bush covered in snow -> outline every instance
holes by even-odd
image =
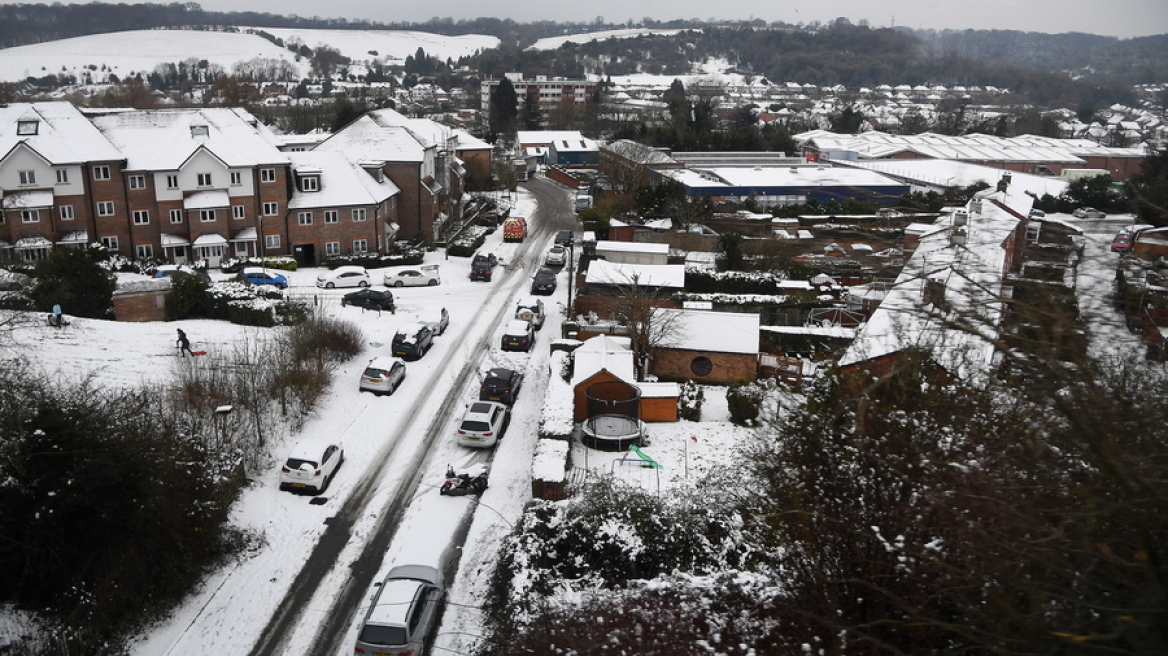
[[[568,439],[574,430],[574,393],[568,379],[570,375],[570,352],[559,350],[552,350],[549,366],[551,374],[540,417],[539,431],[540,437],[553,437],[561,439]]]
[[[679,399],[679,415],[682,420],[691,421],[700,421],[702,403],[704,399],[704,392],[693,380],[687,380],[681,386],[681,391]]]
[[[730,416],[732,422],[739,425],[755,425],[760,415],[765,392],[764,387],[758,383],[740,382],[732,385],[727,389],[727,399]]]

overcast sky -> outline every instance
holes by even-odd
[[[684,18],[783,21],[791,23],[827,22],[843,16],[856,23],[865,18],[872,27],[896,26],[942,29],[1010,29],[1050,33],[1077,32],[1127,37],[1168,33],[1168,0],[815,0],[808,2],[792,0],[611,0],[535,2],[528,0],[447,0],[442,2],[338,0],[323,3],[315,0],[196,0],[206,10],[231,11],[255,10],[278,14],[371,20],[420,22],[435,17],[459,20],[487,16],[526,22],[542,20],[590,22],[601,16],[608,23],[622,23],[647,17],[659,20]]]

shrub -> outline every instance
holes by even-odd
[[[448,255],[462,257],[469,257],[474,255],[483,244],[488,232],[480,227],[469,230],[449,245],[447,251]]]
[[[341,362],[346,361],[360,354],[364,349],[364,335],[360,328],[354,323],[329,317],[311,316],[310,318],[294,327],[290,333],[289,349],[295,361],[306,360],[325,362]]]
[[[727,401],[732,423],[739,425],[753,425],[760,415],[764,391],[762,387],[754,383],[743,381],[730,385],[727,391]]]
[[[372,252],[367,252],[349,255],[340,255],[329,258],[324,264],[331,269],[335,269],[341,266],[361,266],[367,269],[378,269],[396,266],[420,265],[424,260],[425,251],[419,249],[410,249],[401,253],[387,254],[380,254]]]
[[[679,400],[679,414],[681,419],[689,421],[700,421],[701,412],[701,408],[704,398],[704,392],[693,380],[687,380],[682,384],[681,393]]]
[[[37,263],[35,271],[36,282],[31,295],[38,308],[46,312],[56,304],[60,304],[67,313],[80,317],[107,318],[112,310],[112,295],[117,283],[114,274],[101,266],[96,251],[71,248],[55,248],[48,256]]]
[[[268,257],[226,258],[220,261],[220,269],[225,273],[237,273],[246,267],[261,267],[286,271],[297,271],[298,265],[294,258],[286,256],[271,256]]]
[[[199,317],[210,317],[215,304],[214,298],[210,292],[211,284],[201,275],[194,275],[180,272],[170,276],[173,291],[175,295],[176,309],[176,317],[180,320]]]

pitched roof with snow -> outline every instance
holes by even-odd
[[[404,127],[388,125],[379,122],[367,113],[318,145],[314,150],[327,151],[341,151],[355,161],[394,162],[424,162],[426,147],[414,134]]]
[[[1004,245],[1031,207],[1032,199],[1018,189],[1013,193],[993,192],[972,200],[964,210],[943,215],[935,225],[945,228],[921,236],[919,245],[881,304],[840,359],[839,366],[854,365],[912,348],[924,349],[941,366],[954,375],[964,378],[986,374],[993,361],[995,331],[1003,315],[999,296],[1005,273],[1007,255]],[[940,294],[944,301],[926,303],[926,289]],[[965,244],[951,236],[964,232]]]
[[[343,153],[326,151],[306,151],[288,153],[295,167],[309,166],[318,169],[320,176],[319,190],[312,192],[295,191],[289,201],[289,210],[368,205],[376,205],[400,193],[400,189],[387,176],[383,176],[380,182],[368,173],[360,164],[349,159]]]
[[[607,335],[600,335],[587,340],[573,352],[574,361],[571,385],[573,387],[602,371],[607,371],[621,380],[632,384],[636,380],[632,353],[628,337],[615,337]]]
[[[90,112],[93,124],[126,158],[128,171],[177,171],[199,150],[210,152],[228,167],[235,168],[287,164],[287,155],[279,150],[283,142],[246,110],[222,108],[186,108],[150,110],[122,110],[100,113]]]
[[[0,158],[7,156],[17,145],[23,143],[50,164],[67,164],[103,161],[120,161],[125,157],[75,106],[66,102],[45,102],[41,103],[14,103],[0,109]],[[32,134],[19,134],[21,124],[32,125],[36,132]]]

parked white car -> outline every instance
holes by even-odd
[[[369,275],[364,267],[356,266],[341,266],[336,269],[324,272],[318,275],[316,285],[321,288],[332,289],[338,287],[367,287],[371,284]]]
[[[441,282],[440,270],[438,265],[425,265],[418,267],[398,269],[384,274],[383,284],[388,287],[425,286],[438,286]]]
[[[509,422],[509,408],[502,403],[491,401],[477,401],[469,404],[456,434],[459,445],[473,447],[490,447],[503,437]]]
[[[434,336],[442,335],[445,331],[449,324],[449,314],[446,308],[442,307],[429,307],[422,310],[419,316],[419,321],[429,326]]]
[[[280,490],[318,494],[324,492],[328,487],[344,459],[343,450],[340,445],[332,442],[317,440],[304,440],[294,445],[281,469],[279,480]]]
[[[562,266],[566,263],[567,255],[567,251],[564,246],[558,245],[554,245],[548,252],[545,257],[545,264],[548,266]]]

